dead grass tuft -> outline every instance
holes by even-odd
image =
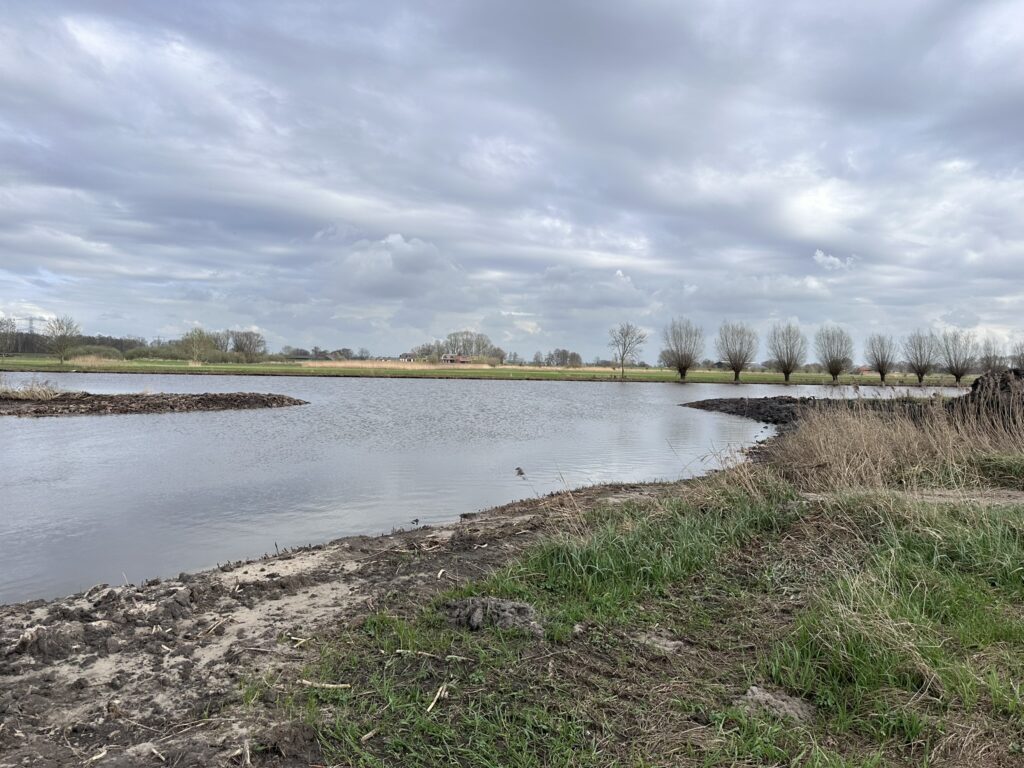
[[[0,399],[15,400],[30,400],[45,401],[54,399],[61,394],[61,390],[47,381],[41,381],[35,378],[18,386],[8,386],[5,380],[0,375]]]
[[[1019,455],[1024,453],[1024,432],[1014,427],[1018,419],[993,419],[988,411],[964,408],[947,409],[940,399],[913,408],[884,410],[858,403],[843,403],[811,410],[804,414],[795,428],[770,444],[766,450],[766,459],[788,480],[802,490],[823,492],[839,489],[892,487],[911,488],[934,486],[960,488],[976,486],[985,480],[984,457],[999,455]]]

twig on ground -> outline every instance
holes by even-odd
[[[307,680],[308,679],[299,679],[298,683],[307,687],[317,689],[338,690],[351,688],[351,684],[343,683],[325,683]]]
[[[426,710],[426,713],[430,713],[434,708],[440,699],[447,697],[449,684],[446,682],[440,686],[432,701]]]

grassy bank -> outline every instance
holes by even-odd
[[[378,363],[359,361],[328,363],[277,362],[214,364],[197,365],[186,361],[158,360],[106,360],[95,358],[72,360],[62,364],[53,356],[13,356],[0,359],[0,371],[162,374],[284,376],[488,379],[505,380],[611,381],[620,379],[620,371],[602,367],[556,368],[524,366],[473,366]],[[660,368],[627,368],[624,379],[633,382],[679,382],[677,371]],[[695,370],[688,373],[687,381],[695,383],[733,383],[733,373],[723,370]],[[757,371],[742,374],[742,383],[784,384],[783,376],[777,372]],[[814,385],[831,384],[828,374],[794,373],[790,383]],[[840,376],[840,383],[874,387],[880,383],[876,375],[851,375]],[[916,386],[916,379],[909,375],[889,375],[887,384],[901,386]],[[926,386],[953,386],[953,377],[937,374],[926,378]]]
[[[300,686],[267,679],[246,682],[243,694],[251,706],[270,705],[317,739],[328,763],[347,765],[587,766],[764,765],[844,766],[931,765],[1007,766],[1024,764],[1024,613],[1024,496],[1009,489],[1023,482],[1021,440],[1010,430],[951,424],[943,411],[912,421],[881,413],[843,450],[847,411],[836,410],[802,423],[766,450],[763,463],[743,465],[650,498],[578,509],[553,524],[550,536],[496,571],[440,591],[426,606],[396,591],[383,596],[365,619],[324,633]],[[544,630],[487,628],[477,632],[452,626],[444,614],[451,602],[483,595],[531,605]],[[895,464],[887,456],[896,444],[903,446]]]

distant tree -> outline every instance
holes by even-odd
[[[69,316],[65,315],[52,318],[47,321],[44,331],[44,335],[48,349],[57,356],[62,364],[66,361],[69,351],[76,345],[81,334],[80,326]]]
[[[449,333],[444,343],[446,353],[469,357],[494,357],[493,353],[496,348],[486,334],[468,330]]]
[[[776,324],[769,333],[768,340],[769,353],[774,357],[774,365],[783,373],[785,382],[789,384],[791,374],[802,366],[806,360],[807,350],[807,341],[797,324],[791,323],[786,324]]]
[[[504,361],[506,365],[517,365],[515,366],[523,365],[524,361],[517,352],[510,352],[506,357],[505,361]]]
[[[751,365],[757,355],[758,347],[758,337],[753,328],[743,323],[735,323],[727,321],[720,327],[716,341],[716,349],[720,357],[734,373],[734,382],[740,382],[740,373]]]
[[[673,368],[678,371],[681,380],[685,381],[688,370],[694,367],[704,351],[704,330],[685,319],[673,319],[663,331],[663,342],[665,347],[661,354],[659,359],[666,367]]]
[[[543,366],[545,363],[545,357],[542,352],[538,350],[534,355],[532,359],[532,365],[537,366]]]
[[[625,365],[636,360],[643,345],[647,340],[647,333],[631,322],[623,322],[614,328],[610,329],[608,347],[612,350],[614,359],[621,370],[620,378],[624,379],[624,373]]]
[[[17,330],[14,318],[10,317],[0,317],[0,357],[6,356],[14,351],[17,339]]]
[[[1013,344],[1010,355],[1010,361],[1013,367],[1019,370],[1024,370],[1024,341],[1018,341]]]
[[[266,355],[267,347],[264,336],[256,331],[249,330],[247,331],[232,331],[231,334],[233,351],[241,355],[246,363],[256,362]]]
[[[851,366],[854,349],[853,341],[849,333],[839,326],[822,326],[815,335],[815,349],[819,362],[832,378],[833,385],[837,382],[839,375]]]
[[[865,355],[869,366],[879,373],[881,382],[884,386],[888,374],[895,367],[897,360],[897,349],[895,341],[891,336],[882,334],[873,334],[867,338],[865,349]]]
[[[989,373],[994,373],[1002,371],[1006,369],[1006,356],[1002,345],[998,340],[991,336],[986,336],[981,342],[978,359],[978,365],[982,372]]]
[[[209,352],[218,350],[218,345],[217,334],[205,332],[202,328],[196,327],[185,334],[182,338],[180,343],[185,353],[191,361],[198,362],[206,358]]]
[[[232,343],[232,333],[229,329],[210,333],[210,338],[217,351],[224,353],[230,352]]]
[[[543,363],[548,366],[561,367],[582,367],[582,359],[580,355],[567,349],[557,348],[547,354],[544,358]]]
[[[924,378],[936,367],[938,355],[938,343],[934,334],[930,331],[916,330],[903,339],[902,344],[903,355],[907,362],[907,367],[917,378],[919,385],[923,384]]]
[[[356,359],[361,360],[366,360],[370,359],[371,355],[370,351],[364,347],[360,347],[356,355]]]
[[[960,386],[962,377],[970,372],[974,365],[978,350],[978,345],[972,332],[961,329],[946,329],[939,339],[939,354],[944,371],[954,377],[956,386]]]

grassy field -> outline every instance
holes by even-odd
[[[0,371],[142,373],[203,375],[306,376],[332,376],[398,378],[446,378],[524,380],[605,381],[620,379],[620,371],[605,367],[557,368],[525,366],[433,365],[366,361],[326,362],[268,362],[248,364],[196,364],[183,361],[157,360],[113,361],[94,358],[72,360],[62,365],[54,356],[13,356],[0,359]],[[626,368],[625,379],[632,382],[679,382],[678,374],[673,370],[658,368]],[[733,373],[723,370],[695,370],[688,374],[687,381],[694,383],[732,383]],[[784,384],[783,375],[773,372],[744,372],[741,383]],[[830,384],[832,379],[826,374],[797,373],[792,376],[792,384]],[[880,384],[877,375],[843,375],[839,383],[868,386]],[[916,379],[910,375],[890,375],[887,384],[916,387]],[[936,374],[925,379],[928,386],[952,386],[952,377]]]
[[[867,413],[860,438],[842,451],[825,451],[849,425],[846,412],[806,422],[770,447],[763,463],[742,465],[650,498],[580,510],[546,540],[498,571],[439,594],[431,605],[414,604],[398,593],[386,594],[361,626],[341,626],[318,639],[318,659],[303,674],[315,684],[286,690],[247,683],[245,700],[281,708],[300,727],[314,729],[330,764],[365,766],[804,766],[835,767],[968,765],[978,767],[1024,765],[1024,577],[1024,492],[1024,452],[1020,434],[981,423],[953,424],[938,410],[920,422]],[[439,611],[446,601],[476,594],[529,602],[544,623],[543,638],[521,630],[453,630]],[[895,465],[886,454],[918,429]],[[951,436],[968,446],[945,452],[937,447]],[[795,460],[821,463],[814,472]]]

